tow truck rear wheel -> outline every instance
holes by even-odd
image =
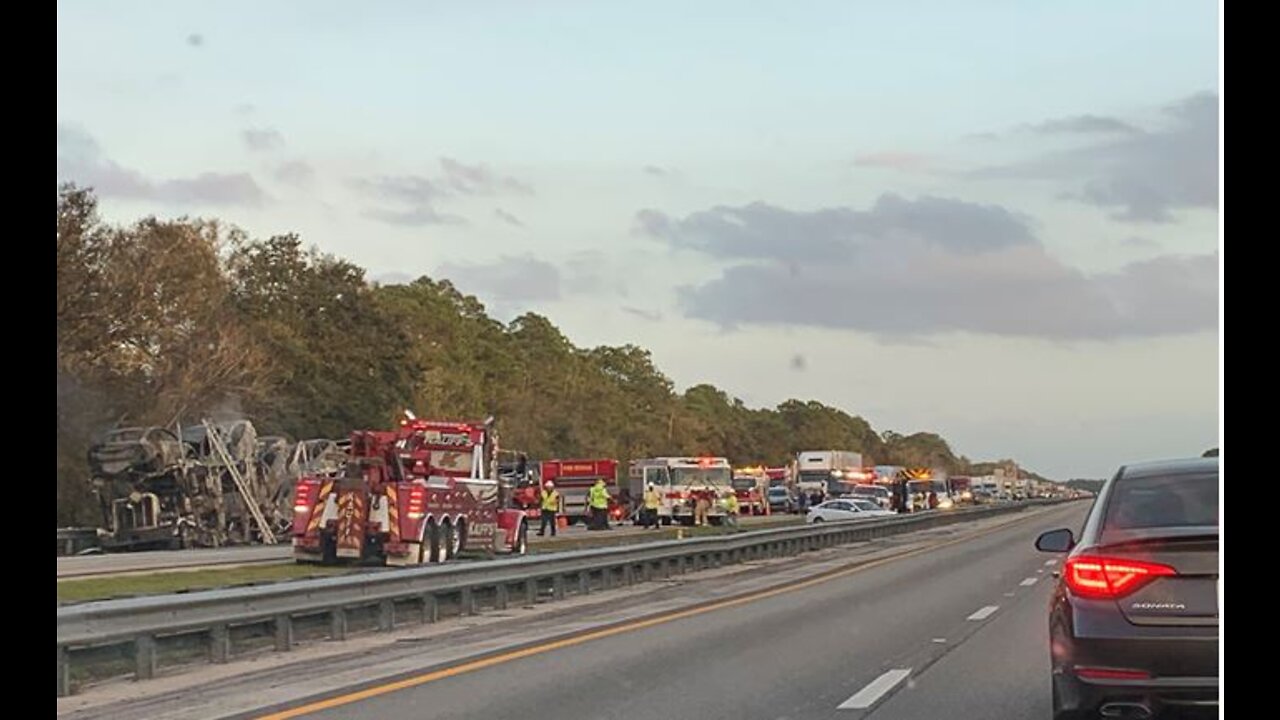
[[[433,563],[443,563],[447,558],[442,526],[432,522],[428,529],[428,562]]]
[[[525,521],[521,521],[514,541],[510,551],[512,555],[521,556],[527,554],[528,540],[528,523]]]

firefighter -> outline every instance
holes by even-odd
[[[598,530],[609,529],[608,519],[609,501],[609,494],[603,478],[599,478],[589,491],[589,507],[591,515],[591,527]]]
[[[643,498],[643,526],[655,530],[660,530],[660,525],[658,519],[658,512],[661,502],[661,498],[654,485],[651,483],[647,485]]]
[[[540,506],[540,513],[541,523],[537,536],[543,536],[549,526],[551,535],[555,538],[557,529],[556,525],[557,515],[563,511],[563,505],[561,497],[552,481],[547,480],[541,493]]]
[[[697,493],[695,501],[695,526],[701,526],[708,523],[707,517],[711,504],[706,491],[701,491]]]

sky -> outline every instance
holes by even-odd
[[[1040,3],[1000,1],[682,3],[496,2],[135,2],[58,2],[58,179],[95,188],[107,219],[123,222],[145,215],[217,217],[260,237],[296,231],[307,243],[360,264],[380,283],[447,277],[505,321],[530,310],[548,316],[579,346],[633,343],[646,347],[679,388],[711,382],[754,407],[810,397],[864,417],[880,430],[939,432],[970,459],[1011,457],[1051,478],[1106,477],[1126,461],[1194,455],[1219,444],[1221,19],[1213,3],[1176,1]]]

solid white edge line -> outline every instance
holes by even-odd
[[[872,706],[886,694],[908,677],[911,672],[910,668],[900,668],[887,671],[867,685],[836,708],[840,710],[866,709]]]
[[[983,620],[995,613],[1000,607],[992,604],[979,609],[969,616],[966,620],[973,621],[978,621]]]

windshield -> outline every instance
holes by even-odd
[[[57,425],[53,463],[11,433],[10,487],[56,484],[59,702],[67,717],[173,718],[680,720],[1154,718],[1218,708],[1219,568],[1211,533],[1222,522],[1221,478],[1173,483],[1124,474],[1218,457],[1225,427],[1224,0],[1106,2],[823,0],[812,2],[56,0],[55,88]],[[42,254],[14,266],[23,317]],[[10,357],[27,360],[34,335],[11,327]],[[1247,144],[1247,160],[1265,165],[1266,138]],[[1082,565],[1074,559],[1115,545],[1117,556]],[[11,217],[33,219],[37,203],[13,202]],[[13,228],[11,247],[48,242]],[[1266,248],[1266,218],[1244,243]],[[1249,603],[1258,627],[1270,626],[1265,604]],[[35,377],[10,372],[11,396]],[[1250,358],[1270,357],[1254,331]]]
[[[730,484],[730,470],[726,468],[671,468],[672,485],[716,486],[725,487]]]

